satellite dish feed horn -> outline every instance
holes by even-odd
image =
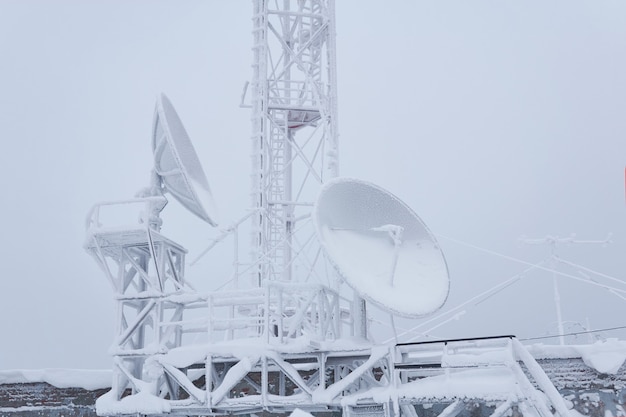
[[[313,216],[317,235],[326,254],[342,278],[363,298],[394,314],[407,317],[420,317],[433,313],[444,304],[449,292],[449,279],[447,265],[435,238],[422,221],[406,204],[389,192],[373,184],[356,179],[338,178],[326,184],[321,190],[314,207]]]
[[[212,225],[217,226],[217,211],[209,185],[199,159],[184,127],[172,104],[165,95],[161,94],[157,99],[153,127],[153,139],[152,143],[154,159],[154,168],[164,190],[170,193],[186,208],[200,218]]]

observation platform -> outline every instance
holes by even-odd
[[[164,398],[151,394],[148,386],[137,387],[137,392],[117,400],[109,393],[98,399],[97,408],[100,415],[162,414],[167,415],[233,415],[286,414],[298,408],[319,415],[335,415],[376,417],[403,416],[428,416],[453,417],[521,415],[543,417],[575,417],[579,414],[600,417],[624,415],[624,403],[626,399],[626,343],[613,340],[586,346],[554,347],[539,345],[525,347],[512,336],[378,346],[356,341],[315,344],[302,339],[298,343],[275,346],[259,342],[247,345],[244,341],[172,349],[166,354],[154,356],[144,370],[157,377],[164,376],[173,389]]]
[[[615,417],[623,416],[626,399],[626,342],[611,340],[590,345],[572,346],[535,345],[523,347],[533,358],[522,354],[523,360],[511,360],[515,347],[510,337],[395,345],[387,350],[360,345],[362,349],[357,352],[344,345],[310,347],[296,346],[281,351],[258,345],[253,356],[259,358],[255,365],[252,360],[236,360],[246,346],[223,346],[184,348],[171,351],[161,359],[163,364],[177,364],[193,384],[195,396],[213,399],[213,407],[208,407],[193,396],[180,389],[180,398],[159,410],[145,406],[164,402],[144,394],[144,411],[136,401],[134,412],[157,411],[166,415],[259,415],[286,414],[298,407],[318,415],[346,415],[364,417],[395,415],[429,417],[496,417],[500,415],[540,415],[528,400],[539,392],[538,401],[548,403],[552,400],[541,387],[543,373],[558,392],[570,416]],[[0,371],[0,415],[10,417],[68,415],[74,417],[96,416],[95,398],[105,394],[99,405],[100,413],[106,411],[106,385],[102,384],[104,374],[110,380],[110,371],[43,370],[39,371]],[[206,390],[206,367],[199,359],[210,350],[215,377],[222,383],[210,392]],[[330,372],[324,388],[314,382],[322,359]],[[350,362],[362,364],[338,380],[330,375]],[[359,391],[356,380],[368,378],[371,388]],[[125,409],[131,411],[129,400],[122,399]],[[551,404],[548,409],[552,415],[560,414]],[[393,381],[386,378],[391,374],[397,375]],[[387,370],[379,365],[392,365]],[[517,365],[524,376],[515,371]],[[182,367],[185,361],[193,364]],[[533,364],[540,365],[540,372]]]

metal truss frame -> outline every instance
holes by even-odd
[[[127,390],[136,391],[140,389],[146,361],[150,356],[181,346],[183,334],[183,315],[186,309],[198,301],[191,297],[181,297],[181,294],[194,292],[184,280],[185,249],[151,228],[156,223],[154,214],[159,212],[167,202],[162,196],[148,198],[107,203],[96,205],[88,217],[88,236],[85,247],[105,273],[114,290],[116,302],[116,336],[110,350],[114,358],[114,379],[112,388],[118,400],[127,394]],[[101,223],[100,214],[103,208],[138,206],[143,208],[143,216],[139,224],[129,227],[106,227]]]
[[[156,384],[136,384],[137,389],[168,401],[173,415],[245,415],[266,412],[281,414],[298,408],[313,412],[342,412],[345,416],[396,417],[417,417],[417,406],[440,404],[439,417],[454,417],[478,403],[488,403],[493,410],[491,417],[500,417],[512,411],[519,412],[526,416],[549,417],[569,417],[569,412],[563,400],[535,360],[514,337],[508,337],[460,340],[435,343],[381,346],[308,346],[293,350],[266,344],[214,344],[199,352],[195,359],[184,364],[176,350],[152,356],[148,364],[152,378],[163,381],[160,392],[155,391]],[[485,375],[493,375],[498,372],[504,381],[511,381],[500,389],[487,388],[481,391],[480,385]],[[435,381],[448,389],[437,388],[434,392],[428,385],[431,380]]]
[[[313,344],[335,341],[354,334],[354,324],[349,313],[350,301],[344,299],[336,292],[323,285],[302,283],[266,282],[263,287],[201,294],[194,290],[184,279],[185,249],[152,228],[158,222],[154,217],[166,203],[163,198],[151,197],[96,205],[88,216],[86,249],[95,258],[113,287],[117,306],[116,336],[110,351],[114,358],[113,399],[119,401],[128,396],[145,392],[148,386],[151,394],[175,402],[187,395],[199,402],[207,396],[200,395],[187,369],[181,369],[160,360],[163,354],[181,347],[189,347],[190,343],[184,343],[188,335],[203,335],[208,343],[195,346],[208,352],[213,345],[247,339],[249,343],[270,346],[302,345],[303,340]],[[100,216],[103,208],[137,206],[141,208],[140,224],[116,226],[103,225]],[[195,318],[187,318],[192,309],[196,311]]]
[[[456,417],[471,401],[487,401],[495,406],[492,417],[499,417],[516,407],[536,417],[569,417],[563,401],[532,356],[513,338],[442,342],[438,344],[374,345],[367,341],[364,302],[357,297],[349,301],[328,286],[306,282],[320,272],[320,249],[313,238],[309,211],[321,185],[338,174],[334,0],[253,0],[252,146],[252,243],[251,284],[241,285],[238,258],[238,222],[214,241],[213,246],[232,233],[235,241],[234,289],[199,295],[184,279],[185,248],[159,234],[160,212],[167,202],[162,196],[98,205],[89,215],[86,248],[102,268],[114,289],[117,306],[117,335],[111,350],[114,357],[114,382],[108,398],[126,414],[155,414],[154,403],[171,415],[253,415],[263,412],[283,414],[298,408],[313,412],[341,412],[347,417],[417,417],[416,405],[437,403],[445,406],[438,417]],[[472,384],[472,372],[497,369],[517,384],[508,392],[428,391],[428,382],[465,376],[466,389]],[[139,225],[106,227],[101,224],[100,209],[114,204],[143,206]],[[207,343],[187,343],[187,336],[204,336]]]
[[[301,280],[294,271],[300,262],[308,268],[320,259],[318,250],[294,251],[294,235],[298,222],[306,218],[314,197],[323,182],[338,175],[337,152],[337,129],[334,10],[334,0],[312,0],[286,1],[254,0],[253,24],[254,52],[251,107],[252,111],[252,206],[258,210],[252,220],[253,274],[252,283],[259,288],[264,281],[294,281]]]

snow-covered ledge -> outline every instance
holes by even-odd
[[[539,344],[525,346],[535,359],[556,359],[581,358],[586,365],[602,374],[616,374],[626,360],[626,341],[614,339],[608,339],[605,341],[599,341],[593,344],[585,345],[547,345]]]

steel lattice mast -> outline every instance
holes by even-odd
[[[184,279],[186,249],[159,233],[166,191],[201,219],[215,225],[211,192],[194,149],[171,103],[163,95],[157,102],[153,132],[154,167],[150,186],[133,200],[97,204],[88,217],[86,248],[102,268],[113,286],[117,303],[117,332],[112,351],[114,374],[112,390],[100,398],[96,405],[99,415],[141,415],[235,416],[286,415],[297,408],[328,417],[341,413],[347,417],[418,417],[417,406],[432,408],[434,399],[443,407],[440,417],[455,417],[478,401],[497,406],[492,416],[501,417],[518,406],[528,416],[569,417],[565,404],[537,363],[516,339],[510,336],[418,344],[377,344],[368,336],[364,301],[356,294],[350,300],[324,282],[335,270],[322,271],[320,243],[312,232],[311,208],[321,185],[338,175],[334,0],[254,1],[253,23],[252,140],[252,202],[254,211],[214,239],[209,249],[233,234],[235,259],[231,287],[200,294]],[[353,198],[325,208],[327,213],[345,210],[339,220],[356,217],[362,224],[328,223],[327,230],[353,233],[362,237],[363,232],[393,239],[393,245],[378,245],[376,250],[395,254],[392,273],[398,260],[399,235],[416,227],[423,232],[419,244],[433,244],[420,220],[394,196],[375,187],[346,179],[327,184],[317,201],[315,214],[317,223],[332,186],[347,185],[339,194]],[[250,216],[253,220],[253,288],[240,288],[238,262],[238,226]],[[139,205],[141,216],[131,224],[108,224],[100,214],[109,206],[132,206],[132,215]],[[470,387],[463,373],[469,369],[484,373],[469,382],[479,388],[450,392],[451,378],[460,374],[459,386]],[[410,213],[398,220],[381,217],[370,225],[371,206],[379,207],[378,213]],[[478,389],[495,374],[504,376],[499,388]],[[539,395],[520,365],[520,361],[547,396],[548,402]],[[436,393],[428,389],[428,380],[432,376],[435,384],[444,376],[447,382]],[[367,221],[350,211],[355,207],[365,208]],[[358,253],[357,263],[368,254],[367,250]]]
[[[281,281],[298,280],[294,275],[294,268],[306,251],[293,237],[298,221],[306,218],[307,214],[301,212],[311,205],[321,183],[338,175],[337,152],[337,109],[335,47],[334,0],[269,1],[254,0],[253,33],[252,128],[252,204],[258,213],[253,217],[252,242],[254,262],[257,266],[254,270],[253,284],[260,286],[264,280]],[[320,253],[316,252],[305,263],[309,269],[313,267]]]

